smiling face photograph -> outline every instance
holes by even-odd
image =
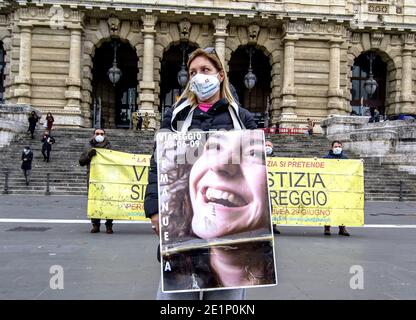
[[[158,141],[159,206],[161,218],[162,287],[165,292],[272,285],[276,283],[270,208],[268,193],[264,135],[262,131],[222,131],[218,132],[200,132],[184,137],[175,137],[159,136]]]

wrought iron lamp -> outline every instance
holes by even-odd
[[[120,44],[115,41],[114,40],[112,44],[114,51],[114,56],[113,63],[112,67],[108,70],[107,74],[114,87],[116,84],[120,79],[122,75],[122,74],[121,70],[117,67],[117,50],[120,45]]]
[[[244,83],[246,87],[249,91],[256,85],[257,79],[256,75],[253,73],[252,66],[252,56],[254,49],[255,48],[251,47],[248,49],[249,57],[249,65],[248,72],[245,76],[244,79]]]

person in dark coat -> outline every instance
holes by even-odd
[[[79,159],[80,166],[87,166],[87,186],[89,185],[90,163],[92,159],[96,154],[96,148],[112,149],[110,142],[105,134],[105,130],[99,128],[94,130],[94,135],[92,139],[88,142],[84,149],[84,150]],[[91,233],[96,233],[100,232],[101,219],[91,219],[92,225]],[[107,219],[105,224],[106,226],[106,234],[112,234],[113,232],[112,226],[113,226],[113,219]]]
[[[27,187],[29,184],[29,178],[32,167],[33,153],[30,147],[28,146],[26,146],[23,150],[21,157],[22,162],[21,166],[21,170],[22,168],[24,174],[25,180]]]
[[[332,149],[329,151],[327,155],[322,158],[331,159],[349,159],[343,154],[342,144],[340,141],[334,140],[331,145]],[[339,235],[348,236],[350,236],[345,226],[339,226]],[[331,236],[330,230],[330,226],[324,226],[324,234],[329,236],[330,234]]]
[[[49,162],[50,160],[50,153],[52,149],[52,145],[55,143],[55,139],[51,136],[49,131],[47,130],[45,130],[41,141],[42,143],[42,154],[44,158],[43,161]]]
[[[173,108],[168,108],[162,121],[160,129],[185,132],[195,129],[204,131],[219,130],[257,129],[256,124],[251,113],[237,104],[230,90],[228,79],[224,68],[214,48],[196,49],[188,58],[189,81],[184,91]],[[151,218],[152,228],[158,236],[159,234],[158,184],[157,173],[157,165],[153,154],[150,165],[144,205],[146,217]],[[245,289],[229,289],[227,290],[216,290],[203,293],[204,299],[243,299],[245,295]],[[199,299],[199,292],[173,293],[162,293],[160,286],[156,297],[161,300],[180,299]]]
[[[39,118],[34,110],[33,112],[32,110],[31,114],[28,119],[29,125],[28,132],[32,133],[31,134],[31,138],[34,139],[34,133],[36,126],[36,125],[39,120]]]
[[[136,130],[142,130],[143,118],[139,112],[137,112],[137,123]]]

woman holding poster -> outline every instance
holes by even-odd
[[[161,129],[183,132],[198,129],[204,131],[225,129],[226,130],[255,129],[256,125],[250,112],[237,105],[230,90],[227,75],[223,65],[214,48],[196,49],[190,56],[187,63],[189,78],[186,88],[176,104],[166,112],[162,121]],[[154,157],[152,157],[147,190],[146,189],[145,208],[146,216],[151,219],[153,228],[159,236],[159,219],[158,182],[157,167]],[[209,293],[211,299],[244,299],[245,293],[243,289],[213,291]],[[163,293],[159,287],[158,299],[199,299],[199,293],[181,293],[171,294]]]

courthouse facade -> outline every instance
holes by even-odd
[[[6,104],[29,104],[43,113],[52,112],[58,126],[90,127],[98,124],[106,128],[126,128],[131,126],[132,112],[137,110],[150,118],[150,128],[156,128],[165,106],[173,104],[183,89],[180,74],[189,53],[196,48],[215,47],[216,52],[225,63],[230,80],[238,94],[240,103],[269,124],[278,124],[283,127],[304,126],[307,117],[318,121],[332,115],[348,115],[361,106],[376,107],[387,116],[416,114],[416,0],[266,0],[260,1],[238,0],[164,0],[154,1],[144,0],[26,1],[0,1],[0,98]],[[370,94],[365,86],[371,77],[377,82],[374,93]]]

